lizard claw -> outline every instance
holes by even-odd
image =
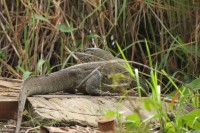
[[[119,94],[117,93],[110,93],[110,96],[119,96]]]
[[[101,92],[101,96],[119,96],[119,94],[117,93],[111,93],[108,91],[106,92]]]

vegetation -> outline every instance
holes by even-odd
[[[163,1],[155,0],[125,0],[121,1],[113,0],[95,0],[63,1],[49,0],[33,1],[15,0],[17,1],[2,0],[0,6],[0,73],[2,77],[20,78],[26,78],[30,75],[43,74],[62,69],[75,62],[71,56],[70,52],[82,48],[96,46],[111,51],[118,56],[122,54],[130,61],[135,61],[144,65],[133,64],[133,66],[138,68],[147,81],[152,91],[152,99],[147,103],[157,110],[157,115],[160,125],[160,130],[164,132],[188,132],[200,129],[199,121],[200,117],[199,102],[199,93],[200,79],[198,78],[200,73],[199,64],[199,60],[200,56],[199,52],[200,34],[200,4],[198,0],[167,0]],[[159,94],[158,84],[161,86],[161,93],[172,100],[170,104],[172,109],[173,119],[170,119],[166,112],[162,112],[162,101]],[[138,128],[146,126],[148,121],[141,121],[137,115],[127,116],[127,120],[131,123],[125,125],[131,128]],[[185,103],[191,103],[194,109],[185,114],[181,114],[181,109],[187,106]],[[177,102],[179,106],[175,110],[173,105]],[[114,115],[118,114],[120,112],[115,112]],[[119,46],[114,42],[118,42]]]

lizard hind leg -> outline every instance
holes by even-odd
[[[88,94],[96,96],[114,96],[118,95],[117,93],[113,93],[107,92],[102,91],[101,83],[102,75],[100,72],[100,71],[97,70],[87,79],[86,84],[86,90]]]

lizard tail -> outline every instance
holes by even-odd
[[[21,125],[22,120],[23,112],[25,106],[27,95],[25,91],[24,92],[24,87],[23,87],[19,95],[18,108],[18,112],[17,123],[15,133],[19,133]]]

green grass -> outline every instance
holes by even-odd
[[[159,71],[156,64],[155,69],[150,69],[150,76],[149,74],[150,79],[146,80],[149,86],[152,93],[150,97],[143,100],[143,105],[147,111],[152,109],[156,110],[156,113],[152,115],[145,119],[142,119],[142,115],[135,105],[134,108],[133,113],[128,115],[128,116],[124,116],[124,114],[119,112],[118,108],[121,104],[122,100],[128,94],[128,90],[121,98],[117,104],[116,111],[107,111],[106,117],[115,117],[120,128],[120,131],[123,130],[123,132],[133,131],[142,132],[148,132],[152,127],[149,125],[150,121],[157,119],[156,125],[159,123],[159,131],[168,133],[179,132],[189,132],[194,131],[199,132],[199,100],[198,91],[200,88],[200,80],[198,79],[193,80],[190,84],[182,84],[181,88],[173,80],[174,78],[168,75],[164,70]],[[170,94],[165,96],[161,98],[161,88],[160,84],[159,86],[158,73],[166,77],[176,90]],[[135,67],[135,74],[131,67],[125,56],[119,44],[116,42],[118,48],[123,59],[127,61],[126,69],[133,77],[137,82],[138,88],[142,88],[139,83],[138,73]],[[152,68],[154,67],[152,61],[148,42],[145,40],[146,47],[148,55],[149,66]],[[169,97],[172,101],[168,104],[164,99]],[[140,89],[138,89],[138,94],[139,96],[138,101],[140,100],[141,94]],[[125,117],[125,120],[121,121],[124,117]],[[133,103],[129,100],[131,105]]]

